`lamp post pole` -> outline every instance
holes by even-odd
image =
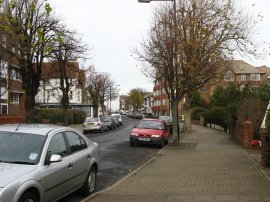
[[[112,86],[110,86],[110,92],[109,90],[110,98],[109,96],[110,102],[109,116],[110,114],[111,116],[111,98],[112,100],[111,95],[111,90]]]
[[[175,73],[175,77],[176,83],[178,80],[178,73],[177,56],[177,38],[176,40],[177,34],[177,19],[176,4],[176,0],[138,0],[138,2],[143,3],[150,3],[152,1],[173,1],[173,5],[174,29],[175,29],[174,32],[174,50],[175,58],[174,56]],[[180,142],[180,138],[179,123],[178,124],[179,119],[178,106],[178,101],[176,104],[176,113],[177,131],[177,139],[178,143]],[[178,89],[176,84],[176,96],[178,96]]]

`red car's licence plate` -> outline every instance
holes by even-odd
[[[138,139],[141,141],[150,141],[150,138],[139,137]]]

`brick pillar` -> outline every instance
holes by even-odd
[[[261,154],[262,152],[261,158],[261,162],[262,166],[269,166],[268,153],[268,145],[269,143],[267,135],[266,128],[262,128],[261,131]]]
[[[253,138],[253,129],[252,122],[250,121],[245,121],[243,124],[241,136],[241,142],[243,147],[246,148],[251,148],[252,146],[251,147],[251,142]]]

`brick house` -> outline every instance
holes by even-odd
[[[22,88],[22,83],[21,76],[19,72],[19,68],[16,64],[16,61],[7,61],[1,60],[0,87],[0,114],[3,115],[13,115],[11,116],[18,115],[25,115],[24,102],[25,104],[25,94],[23,89]]]
[[[200,89],[201,94],[206,103],[209,103],[212,95],[213,95],[215,88],[219,85],[220,85],[226,88],[227,87],[231,84],[235,84],[239,90],[241,90],[246,86],[248,86],[252,88],[257,88],[263,84],[269,81],[267,70],[270,74],[270,68],[269,68],[265,66],[259,67],[255,67],[247,63],[242,60],[232,60],[228,62],[227,66],[223,67],[222,68],[220,72],[217,76],[217,77],[212,79]]]

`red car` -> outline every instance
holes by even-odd
[[[160,119],[144,119],[140,121],[134,126],[134,127],[130,135],[130,146],[133,146],[139,143],[149,144],[153,144],[158,145],[162,148],[164,145],[168,143],[169,135],[169,129],[165,121]]]

